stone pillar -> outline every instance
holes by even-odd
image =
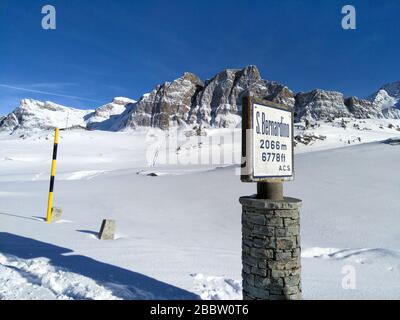
[[[114,220],[110,220],[104,219],[101,226],[99,234],[99,239],[102,240],[114,240],[115,238],[116,225],[116,221]]]
[[[242,205],[242,260],[243,300],[302,300],[301,281],[301,258],[299,209],[302,204],[301,200],[286,197],[280,201],[257,199],[257,196],[239,198]]]

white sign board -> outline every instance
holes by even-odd
[[[293,139],[292,128],[292,112],[255,103],[253,105],[253,170],[253,177],[256,179],[270,178],[291,177],[293,174],[293,154],[292,143]]]
[[[255,100],[255,98],[247,97],[243,97],[242,145],[242,167],[241,180],[245,182],[268,182],[293,180],[294,171],[293,164],[293,114],[290,108],[268,101]]]

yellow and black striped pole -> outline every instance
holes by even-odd
[[[49,192],[48,203],[47,212],[47,216],[46,220],[48,224],[51,222],[52,215],[53,199],[53,195],[55,178],[56,168],[56,162],[58,146],[59,134],[59,128],[56,128],[55,130],[54,143],[53,154],[51,170],[50,187]]]

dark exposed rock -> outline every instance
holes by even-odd
[[[294,137],[294,141],[295,139],[297,145],[297,143],[301,143],[305,145],[309,145],[309,144],[318,140],[322,140],[322,141],[326,139],[326,136],[310,134],[299,134]]]
[[[18,119],[14,113],[11,113],[7,116],[2,118],[0,122],[0,131],[13,131],[18,125],[19,124]]]
[[[389,108],[383,109],[382,112],[385,118],[390,119],[400,119],[400,110],[399,108],[391,107]]]
[[[137,126],[154,127],[158,127],[162,129],[167,129],[171,126],[180,125],[186,122],[195,95],[203,86],[203,82],[195,75],[191,73],[185,73],[183,76],[170,83],[168,82],[156,87],[152,92],[142,97],[132,110],[124,125],[125,127],[136,128]]]

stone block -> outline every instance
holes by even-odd
[[[57,222],[61,220],[62,216],[62,208],[58,207],[53,207],[51,211],[51,218],[52,216],[51,221],[53,222]]]
[[[273,258],[274,252],[271,250],[264,249],[258,248],[251,248],[250,253],[250,254],[252,257],[264,259],[265,258]]]
[[[283,217],[284,222],[284,226],[287,227],[293,226],[297,226],[299,225],[299,221],[298,219],[284,218]]]
[[[255,286],[255,275],[252,274],[242,273],[243,281],[247,283],[247,284],[251,286]]]
[[[256,195],[248,197],[241,197],[239,200],[242,205],[246,207],[257,208],[271,209],[284,210],[290,210],[299,209],[302,204],[301,200],[288,197],[285,197],[284,200],[278,201],[271,200],[265,199],[258,199]]]
[[[299,219],[299,210],[275,210],[274,212],[276,216],[281,217],[279,218],[284,218]]]
[[[276,228],[276,236],[279,237],[289,237],[299,235],[300,231],[300,230],[299,226],[292,226],[288,227]]]
[[[253,246],[251,247],[262,248],[271,249],[276,248],[276,238],[274,237],[268,237],[258,238],[259,236],[257,233],[257,238],[253,238]]]
[[[245,218],[247,222],[247,223],[252,224],[258,225],[262,226],[266,224],[266,217],[260,214],[251,214],[253,215],[248,215]]]
[[[300,276],[298,275],[292,275],[294,276],[289,276],[284,279],[285,283],[285,286],[290,286],[288,287],[294,286],[298,286],[300,283]]]
[[[114,220],[105,220],[107,219],[103,220],[99,234],[99,239],[104,240],[113,240],[115,239],[116,225],[116,221]]]
[[[280,237],[276,239],[276,248],[279,249],[284,250],[295,249],[297,245],[295,237]]]
[[[258,265],[258,260],[256,258],[249,255],[243,252],[242,253],[242,259],[243,263],[247,264],[248,265],[253,267],[257,267]]]
[[[273,227],[263,226],[255,225],[253,229],[253,233],[256,235],[264,236],[268,236],[269,237],[274,236],[275,230]]]
[[[271,217],[266,221],[266,225],[272,227],[282,227],[284,226],[284,222],[283,218],[275,217]]]
[[[252,267],[251,269],[251,273],[255,275],[264,276],[264,278],[267,274],[267,270],[266,269],[262,269],[257,267]]]
[[[283,251],[279,252],[276,252],[275,255],[275,260],[278,261],[288,261],[292,259],[293,258],[292,253],[292,251]]]

